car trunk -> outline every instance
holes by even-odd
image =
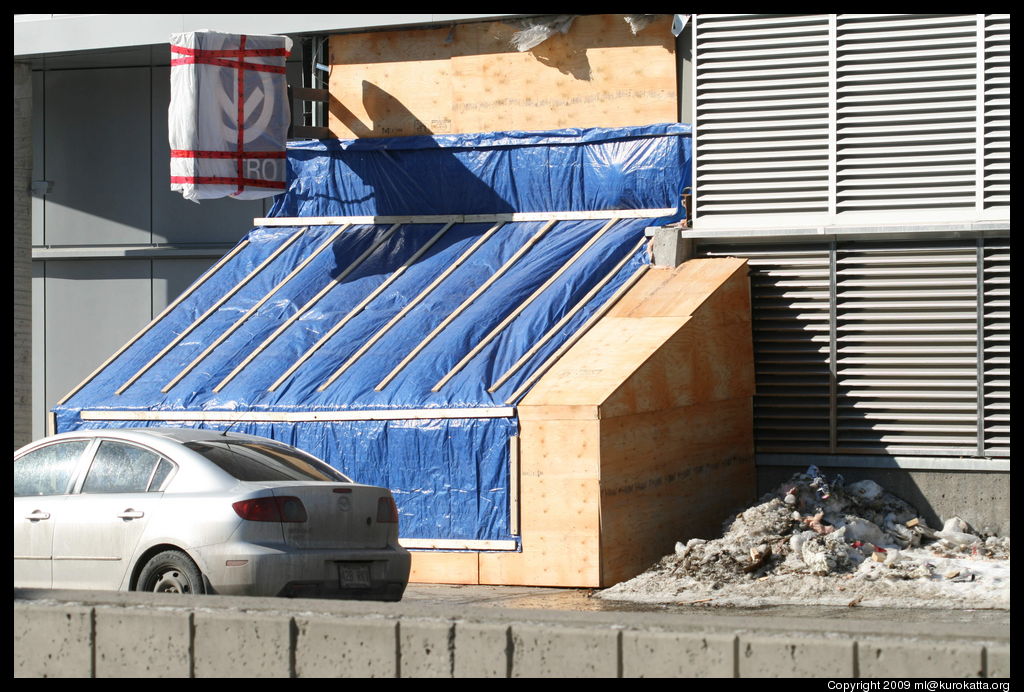
[[[386,491],[376,487],[342,484],[315,483],[307,485],[291,485],[274,489],[275,495],[298,497],[306,509],[307,518],[305,522],[282,522],[286,544],[301,549],[353,549],[382,548],[387,547],[390,531],[394,524],[378,522],[378,500],[386,495]]]

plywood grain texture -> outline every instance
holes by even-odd
[[[749,282],[745,260],[732,258],[693,259],[674,269],[652,270],[545,374],[517,408],[520,420],[520,518],[522,553],[479,553],[479,583],[590,587],[605,587],[638,574],[671,550],[676,540],[716,536],[727,513],[754,500],[752,401],[754,382]]]
[[[479,584],[478,552],[410,551],[412,555],[410,581],[421,583],[475,584]]]
[[[510,43],[518,27],[500,22],[464,24],[455,27],[336,35],[330,39],[331,58],[329,127],[334,137],[350,138],[552,129],[571,127],[608,127],[673,122],[678,119],[675,42],[670,30],[671,14],[659,17],[635,36],[621,15],[586,15],[577,17],[566,34],[557,33],[529,51],[519,52]]]

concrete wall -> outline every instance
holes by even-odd
[[[625,612],[550,611],[407,603],[385,604],[336,601],[261,599],[162,594],[14,591],[14,658],[17,677],[820,677],[1009,677],[1009,625],[954,622],[904,623],[885,617],[869,620]]]
[[[13,146],[14,210],[13,219],[13,332],[14,380],[13,403],[14,412],[13,433],[14,450],[32,440],[32,423],[31,414],[32,392],[31,370],[32,360],[32,343],[31,256],[32,234],[30,186],[32,171],[32,73],[29,64],[14,63]]]

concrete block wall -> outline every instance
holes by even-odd
[[[32,237],[32,213],[30,189],[33,163],[32,130],[32,72],[29,65],[15,62],[13,69],[14,94],[13,113],[13,176],[14,180],[13,203],[13,370],[14,374],[13,409],[13,441],[15,450],[32,440],[32,266],[31,259]]]
[[[1009,626],[944,624],[939,613],[935,623],[909,625],[888,620],[838,620],[660,613],[550,611],[497,608],[298,600],[75,592],[16,592],[14,604],[14,656],[16,677],[601,677],[875,677],[988,678],[1009,676]]]

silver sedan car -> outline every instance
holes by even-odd
[[[352,598],[398,601],[404,593],[410,573],[410,554],[398,544],[398,512],[389,489],[358,484],[320,460],[293,447],[261,437],[184,428],[140,428],[81,431],[55,435],[18,449],[14,458],[14,587],[153,591],[237,595]]]

